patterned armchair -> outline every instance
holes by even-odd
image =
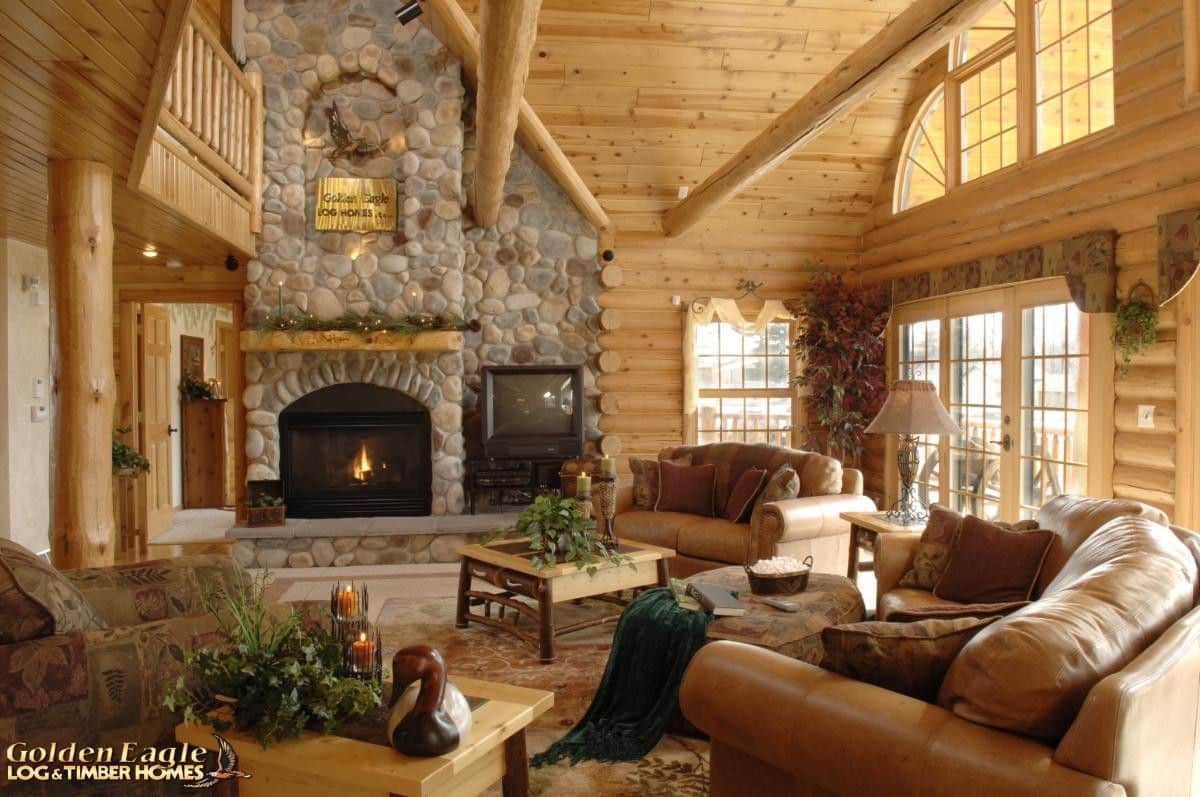
[[[15,740],[33,745],[53,742],[171,744],[176,719],[162,707],[162,685],[180,674],[185,651],[219,642],[216,622],[201,605],[205,584],[235,584],[237,566],[231,559],[217,556],[191,556],[114,567],[57,572],[20,546],[0,540],[0,752]],[[55,784],[4,789],[5,794],[54,794]],[[71,794],[112,794],[112,784],[98,790],[72,789]],[[141,784],[135,793],[159,793],[157,784]],[[132,793],[126,784],[119,789],[123,795]],[[0,769],[0,787],[7,785]]]

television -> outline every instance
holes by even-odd
[[[578,457],[582,452],[584,436],[583,366],[559,365],[536,365],[532,366],[485,366],[481,373],[481,422],[484,453],[490,458]]]

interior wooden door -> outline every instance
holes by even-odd
[[[171,493],[172,469],[170,433],[171,403],[174,393],[170,384],[171,322],[168,311],[163,306],[143,305],[142,319],[140,384],[141,434],[144,454],[150,463],[150,470],[145,479],[145,505],[147,534],[150,539],[171,525],[174,509]]]
[[[238,383],[236,371],[239,367],[239,339],[233,324],[229,322],[216,321],[217,374],[222,386],[222,395],[228,399],[225,403],[225,481],[224,502],[225,506],[233,506],[236,502],[236,426],[234,414],[240,398],[231,393]]]

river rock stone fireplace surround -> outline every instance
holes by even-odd
[[[596,375],[600,307],[596,233],[556,184],[517,146],[498,225],[486,230],[473,224],[466,201],[474,167],[473,106],[463,84],[459,62],[420,20],[403,26],[394,20],[395,1],[367,0],[343,3],[245,0],[247,69],[263,73],[265,103],[263,226],[257,258],[247,263],[246,318],[251,327],[279,309],[330,319],[347,314],[377,312],[397,317],[420,312],[480,321],[480,332],[465,332],[462,351],[313,351],[247,352],[246,389],[248,480],[281,477],[280,414],[294,402],[330,385],[365,383],[399,391],[429,410],[431,515],[434,519],[464,512],[464,468],[482,364],[584,364],[589,448],[599,439]],[[320,177],[364,177],[396,180],[399,219],[396,231],[358,234],[314,230],[315,189]],[[327,113],[336,100],[343,124],[371,151],[354,159],[333,156]],[[330,565],[361,548],[346,542],[332,555],[291,557]],[[279,551],[279,538],[288,537],[287,553],[312,553],[289,532],[280,531],[268,548]]]

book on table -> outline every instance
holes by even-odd
[[[719,586],[707,584],[690,583],[687,588],[687,595],[693,598],[707,611],[716,616],[741,616],[746,614],[748,610],[747,605],[736,598],[731,591]]]

